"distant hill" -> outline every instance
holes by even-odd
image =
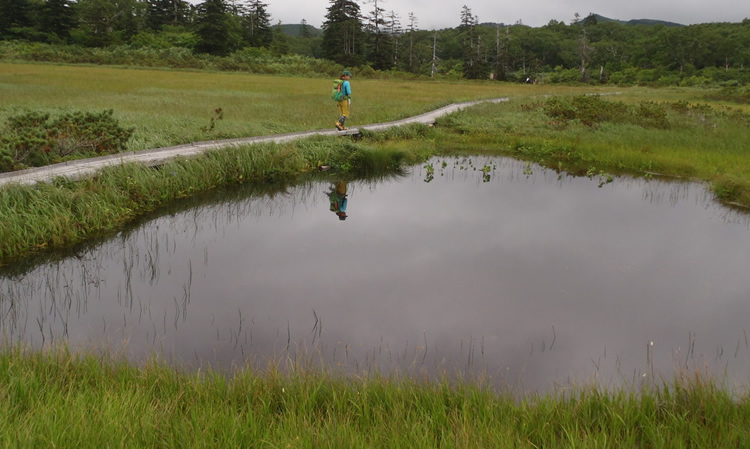
[[[650,19],[635,19],[626,21],[608,18],[597,14],[592,14],[598,23],[609,22],[615,22],[624,25],[662,25],[672,27],[681,27],[685,25],[677,23],[666,21]],[[485,22],[478,25],[485,27],[490,27],[494,28],[498,26],[503,27],[508,25],[501,23],[489,22]],[[587,18],[585,17],[581,17],[581,22]]]
[[[287,35],[295,37],[301,37],[302,25],[300,24],[281,24],[282,30]],[[303,25],[305,26],[310,37],[316,37],[322,35],[322,30],[310,25]]]
[[[673,27],[681,27],[685,25],[673,22],[659,20],[649,19],[636,19],[625,21],[614,19],[608,18],[597,14],[593,14],[597,21],[598,22],[616,22],[621,24],[630,25],[663,25]]]
[[[504,27],[507,25],[503,23],[489,22],[482,22],[484,23],[479,23],[478,26],[485,27],[489,27],[493,28],[500,27]]]

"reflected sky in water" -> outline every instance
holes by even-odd
[[[20,341],[38,346],[69,340],[74,347],[123,349],[136,360],[155,350],[166,359],[190,366],[201,364],[226,367],[252,360],[262,365],[272,356],[321,361],[353,371],[380,370],[487,372],[498,385],[545,391],[562,385],[592,381],[611,386],[662,375],[670,378],[676,369],[708,369],[717,376],[727,374],[732,385],[750,385],[750,348],[747,335],[750,310],[750,218],[716,203],[701,184],[622,178],[603,184],[599,176],[575,178],[506,158],[435,158],[426,166],[413,167],[404,178],[379,182],[350,182],[347,186],[347,220],[341,221],[331,209],[328,194],[335,179],[291,188],[284,194],[227,198],[157,218],[70,258],[44,263],[21,275],[0,277],[0,332],[10,344]]]

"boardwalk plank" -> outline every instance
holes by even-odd
[[[189,157],[215,149],[271,142],[282,143],[318,135],[337,136],[358,135],[360,130],[375,131],[382,131],[390,128],[414,123],[427,124],[434,124],[437,118],[477,104],[488,102],[496,103],[508,101],[508,97],[452,104],[427,113],[401,120],[361,126],[342,131],[332,130],[316,130],[283,134],[193,143],[169,147],[127,152],[87,159],[71,161],[40,167],[0,174],[0,187],[12,184],[30,185],[40,182],[49,182],[60,177],[76,180],[91,176],[106,167],[133,162],[138,162],[148,166],[160,165],[177,157]]]

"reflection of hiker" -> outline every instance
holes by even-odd
[[[351,72],[344,70],[340,78],[342,81],[340,85],[341,98],[337,103],[340,116],[335,125],[338,130],[346,130],[345,122],[349,115],[351,100],[351,88],[350,84]]]
[[[339,218],[339,220],[345,220],[347,217],[346,211],[347,205],[347,183],[343,181],[340,181],[331,186],[331,190],[328,194],[330,203],[330,210],[334,212]]]

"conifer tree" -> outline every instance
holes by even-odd
[[[484,53],[484,48],[482,43],[480,34],[477,32],[478,18],[472,15],[471,9],[464,5],[461,14],[461,23],[459,27],[459,31],[463,40],[463,73],[465,78],[470,79],[480,79],[486,77],[488,70],[488,65]]]
[[[183,25],[187,25],[189,21],[190,11],[190,7],[189,3],[183,0],[148,0],[147,24],[150,29],[157,30],[161,30],[164,25],[172,25],[176,26]]]
[[[70,30],[74,27],[76,18],[70,0],[48,0],[42,5],[40,19],[42,29],[49,33],[53,33],[59,38],[64,40],[68,38],[70,34]]]
[[[271,27],[271,19],[270,15],[267,11],[267,4],[257,0],[250,0],[246,13],[243,18],[244,30],[244,38],[248,45],[252,47],[270,47],[274,38],[273,31]]]
[[[300,28],[299,37],[304,39],[308,39],[312,37],[311,34],[309,27],[306,20],[302,19],[300,23]]]
[[[0,38],[5,39],[10,39],[23,38],[25,33],[25,29],[31,28],[33,24],[31,16],[31,5],[29,0],[2,0],[0,3]]]
[[[283,30],[281,21],[279,21],[277,25],[273,27],[272,32],[273,40],[271,44],[271,49],[272,53],[276,56],[280,56],[285,55],[289,53],[289,44],[287,36]]]
[[[370,12],[367,18],[366,32],[368,45],[367,59],[374,69],[379,70],[388,70],[393,66],[392,47],[390,44],[390,36],[387,32],[388,24],[386,21],[386,12],[379,4],[384,0],[372,0],[373,4],[373,8]]]
[[[327,10],[326,20],[323,25],[323,47],[322,51],[323,57],[349,67],[360,65],[364,62],[363,52],[365,39],[359,6],[356,2],[349,0],[332,0]]]
[[[408,45],[409,49],[408,54],[408,65],[407,67],[409,71],[414,71],[414,62],[415,58],[414,51],[414,37],[415,33],[418,29],[418,20],[416,16],[413,12],[409,12],[409,23],[407,27],[408,37],[409,40]]]
[[[229,45],[229,19],[227,15],[227,7],[224,0],[207,0],[198,6],[198,14],[196,34],[198,35],[199,39],[196,50],[200,52],[221,56],[228,54],[230,50]]]

